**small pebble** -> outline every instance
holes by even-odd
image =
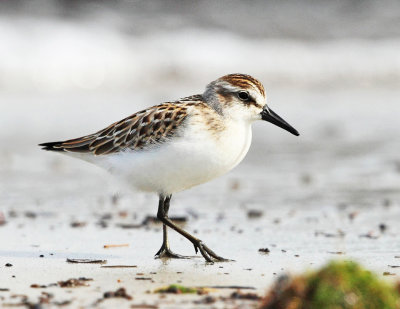
[[[263,211],[254,209],[250,210],[248,210],[247,215],[247,217],[251,219],[258,218],[262,217],[263,215]]]

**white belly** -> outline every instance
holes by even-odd
[[[117,176],[121,176],[134,187],[140,190],[168,194],[178,192],[208,181],[226,173],[238,164],[245,156],[250,146],[252,134],[250,124],[239,123],[233,123],[216,137],[210,135],[209,131],[194,128],[187,130],[182,137],[176,138],[153,149],[133,152],[125,152],[106,156],[102,158],[96,157],[101,161],[95,162]]]

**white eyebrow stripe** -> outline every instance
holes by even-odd
[[[220,87],[231,92],[236,92],[242,90],[242,88],[237,87],[228,82],[224,81],[220,82],[218,84],[219,88]]]

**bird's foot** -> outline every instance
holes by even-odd
[[[168,258],[183,259],[187,259],[191,258],[190,256],[186,256],[178,254],[175,253],[171,251],[171,249],[167,246],[162,245],[159,251],[155,254],[155,258]]]
[[[208,263],[221,262],[233,261],[235,260],[226,259],[218,255],[209,248],[200,240],[193,242],[196,254],[199,251]]]

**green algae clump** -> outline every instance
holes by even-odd
[[[173,284],[172,284],[167,287],[158,289],[154,292],[157,293],[162,293],[181,294],[189,294],[198,293],[198,290],[194,288],[186,287],[181,285]]]
[[[400,298],[399,291],[392,285],[377,278],[377,276],[369,271],[362,268],[359,264],[349,261],[341,261],[339,262],[331,262],[327,265],[318,271],[295,277],[291,280],[283,278],[278,279],[274,286],[264,299],[261,306],[262,309],[373,309],[400,309]]]

